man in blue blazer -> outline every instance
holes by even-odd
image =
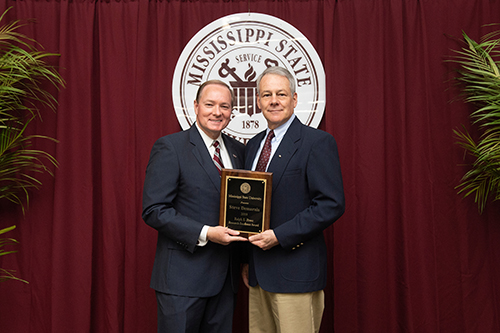
[[[257,79],[257,103],[268,123],[268,128],[251,139],[246,146],[245,169],[273,172],[270,229],[249,238],[251,245],[248,273],[244,272],[244,280],[249,287],[249,312],[250,332],[267,332],[306,333],[319,331],[324,307],[324,290],[327,280],[327,256],[323,230],[336,221],[344,212],[344,196],[340,166],[335,139],[328,133],[303,125],[294,114],[297,101],[294,78],[286,69],[279,67],[269,67]]]
[[[220,132],[229,124],[234,98],[232,90],[224,82],[213,80],[200,85],[194,104],[197,122],[188,130],[165,136],[157,140],[152,149],[146,172],[143,194],[143,220],[158,231],[157,247],[150,286],[156,291],[158,310],[158,332],[214,332],[231,332],[235,297],[239,275],[239,262],[232,250],[231,242],[247,240],[235,231],[219,226],[220,168],[243,168],[244,145]]]

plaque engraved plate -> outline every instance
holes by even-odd
[[[233,169],[223,169],[221,176],[220,220],[220,225],[240,232],[242,236],[247,236],[250,234],[257,234],[269,229],[271,203],[272,173]]]

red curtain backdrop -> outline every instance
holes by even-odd
[[[456,145],[452,130],[466,124],[472,107],[455,100],[459,92],[449,81],[454,64],[445,62],[459,46],[462,30],[475,39],[494,29],[483,25],[500,22],[500,1],[456,0],[221,1],[73,0],[1,0],[0,11],[12,6],[7,20],[36,18],[36,23],[23,27],[22,32],[42,43],[46,50],[62,54],[54,60],[68,86],[55,94],[59,102],[57,113],[47,112],[31,131],[57,138],[60,142],[36,141],[36,146],[52,153],[60,163],[53,177],[42,175],[43,188],[31,194],[30,207],[24,217],[19,207],[0,202],[0,229],[16,223],[17,229],[9,235],[21,241],[17,254],[1,257],[0,267],[13,269],[30,284],[11,281],[0,283],[0,332],[156,332],[156,303],[153,290],[148,287],[157,233],[141,221],[141,195],[145,170],[151,146],[158,137],[181,130],[173,110],[171,85],[175,64],[184,46],[201,28],[220,17],[239,12],[257,12],[272,15],[291,23],[311,41],[324,63],[327,80],[327,106],[320,128],[335,135],[339,146],[347,203],[346,214],[326,231],[330,261],[325,313],[321,332],[500,332],[500,205],[492,201],[481,216],[472,198],[463,199],[454,189],[467,168],[463,151]],[[246,332],[245,293],[243,288],[235,320],[235,332]]]

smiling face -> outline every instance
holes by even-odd
[[[194,107],[196,115],[196,119],[197,123],[204,133],[213,139],[217,139],[220,133],[229,123],[232,110],[231,97],[231,93],[226,86],[219,84],[209,84],[203,88],[198,101],[194,100]]]
[[[268,123],[269,129],[274,129],[285,123],[292,115],[297,104],[297,93],[292,94],[290,88],[290,84],[287,77],[275,74],[266,74],[261,78],[259,89],[257,103]]]

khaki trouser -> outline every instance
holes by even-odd
[[[324,308],[324,293],[322,290],[308,293],[271,293],[264,290],[258,286],[249,288],[249,333],[314,333],[319,332]]]

